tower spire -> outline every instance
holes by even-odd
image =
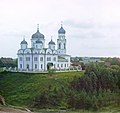
[[[39,24],[37,24],[37,31],[39,31]]]

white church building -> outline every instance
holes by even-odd
[[[18,70],[21,71],[47,71],[50,67],[51,65],[54,69],[58,70],[67,69],[69,69],[70,65],[70,55],[67,55],[66,52],[66,38],[65,36],[66,32],[61,24],[61,28],[58,31],[58,35],[57,44],[51,39],[52,40],[48,43],[48,47],[46,49],[45,44],[45,37],[42,33],[41,34],[39,30],[39,26],[38,24],[37,31],[37,32],[32,35],[31,40],[31,48],[28,48],[28,44],[26,40],[25,42],[25,39],[20,43],[21,47],[18,51],[17,56],[18,54]],[[58,45],[57,46],[57,47],[54,46]]]

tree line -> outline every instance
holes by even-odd
[[[67,86],[63,86],[62,84],[58,87],[50,87],[39,94],[33,101],[31,105],[32,107],[41,108],[56,108],[75,109],[87,109],[87,110],[91,109],[96,110],[100,108],[112,105],[120,106],[120,67],[117,61],[117,64],[108,65],[105,63],[91,63],[87,65],[86,66],[84,75],[80,77],[81,76],[75,76],[71,82],[69,82]]]
[[[11,67],[17,67],[17,59],[7,58],[2,58],[4,57],[0,58],[0,67],[8,67],[6,68]]]

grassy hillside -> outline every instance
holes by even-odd
[[[4,71],[3,70],[2,66],[1,68],[0,66],[0,72]]]
[[[21,73],[1,72],[0,75],[0,95],[3,95],[8,105],[12,105],[24,107],[30,107],[32,110],[37,111],[35,110],[42,112],[42,113],[50,110],[61,110],[66,109],[70,110],[65,112],[67,113],[68,112],[73,113],[77,113],[81,112],[90,113],[93,111],[97,113],[119,113],[120,111],[120,106],[119,85],[120,85],[119,78],[120,72],[118,66],[111,67],[107,67],[95,65],[96,66],[92,65],[86,69],[85,74],[83,73],[85,72],[71,72],[55,73],[51,76],[48,74],[41,74]],[[115,81],[117,80],[118,82]]]
[[[82,76],[83,74],[83,72],[74,72],[60,73],[56,73],[52,76],[50,76],[47,74],[37,74],[19,73],[1,72],[0,75],[0,92],[5,98],[7,103],[12,105],[23,106],[27,106],[33,101],[35,97],[39,96],[42,92],[50,88],[55,88],[64,87],[67,91],[68,87],[68,83],[75,77],[73,76]]]

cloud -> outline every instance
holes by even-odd
[[[26,36],[26,40],[30,43],[31,35],[36,32],[36,26],[39,22],[40,26],[40,32],[44,34],[45,35],[46,45],[47,47],[47,43],[50,39],[51,35],[53,36],[55,42],[58,37],[58,32],[57,32],[60,26],[60,21],[63,21],[63,26],[66,31],[67,44],[68,48],[67,49],[70,55],[89,55],[102,55],[114,55],[118,54],[120,55],[119,49],[120,35],[120,12],[119,14],[120,9],[119,4],[120,4],[120,0],[76,0],[72,1],[68,0],[62,0],[58,1],[54,0],[23,0],[19,1],[13,0],[10,1],[6,0],[0,0],[0,8],[1,6],[0,15],[1,15],[0,22],[0,55],[3,56],[15,56],[16,58],[16,53],[19,48],[19,44],[23,38],[23,34],[24,35]]]

